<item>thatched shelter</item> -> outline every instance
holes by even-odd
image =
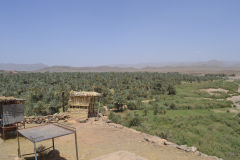
[[[24,102],[25,100],[12,97],[0,97],[0,128],[2,132],[1,133],[2,137],[5,138],[5,131],[12,130],[17,128],[19,123],[24,122]]]
[[[88,110],[88,117],[94,117],[96,116],[95,107],[95,103],[97,99],[98,101],[101,96],[101,94],[96,92],[91,92],[81,91],[79,92],[75,91],[71,91],[70,94],[70,98],[68,102],[68,104],[70,108],[75,107],[79,108],[84,107],[86,107]]]

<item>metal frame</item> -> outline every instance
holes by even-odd
[[[52,146],[49,147],[40,152],[37,152],[36,149],[36,143],[37,143],[36,141],[32,141],[26,137],[24,138],[26,138],[32,142],[33,142],[34,146],[34,153],[33,153],[25,154],[21,155],[20,142],[19,135],[21,135],[21,132],[20,134],[18,129],[17,133],[18,149],[18,157],[21,158],[23,156],[32,155],[34,154],[35,156],[35,160],[37,160],[37,154],[42,152],[51,148],[53,148],[54,151],[55,149],[55,147],[54,138],[62,137],[60,136],[55,136],[57,137],[51,138],[52,140]],[[60,127],[71,131],[73,132],[69,134],[74,134],[75,140],[76,155],[76,159],[79,160],[78,153],[77,137],[76,128],[62,124],[56,124],[58,123],[54,124],[52,124],[58,127]],[[44,126],[46,125],[42,125],[40,126]],[[30,128],[34,128],[36,127],[32,127]],[[23,135],[22,135],[23,137],[25,136]],[[50,139],[45,139],[48,140]],[[38,125],[37,127],[39,127]],[[68,133],[67,135],[69,135]],[[42,141],[44,141],[43,139]]]
[[[0,126],[1,132],[2,130],[1,136],[4,141],[6,138],[6,131],[12,131],[14,129],[18,130],[19,126],[20,123],[25,129],[25,121],[21,122],[14,123],[12,124],[7,126],[5,125]]]
[[[25,99],[24,101],[24,99],[20,99],[14,98],[15,99],[7,100],[9,99],[4,100],[0,100],[0,118],[1,116],[0,123],[0,128],[2,132],[1,131],[1,136],[5,141],[6,137],[6,131],[9,131],[14,129],[18,130],[19,126],[19,124],[22,124],[24,127],[25,129],[25,120],[21,121],[17,122],[19,121],[13,122],[15,123],[7,124],[7,125],[3,123],[3,105],[21,104],[25,105],[24,104]]]

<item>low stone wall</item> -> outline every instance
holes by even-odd
[[[51,123],[56,123],[61,122],[59,123],[67,121],[67,119],[71,118],[69,117],[71,116],[65,113],[60,113],[58,114],[43,116],[33,116],[25,117],[25,123],[30,124],[36,124]]]

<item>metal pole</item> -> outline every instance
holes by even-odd
[[[36,147],[36,143],[34,141],[34,150],[35,156],[35,160],[37,160],[37,154]]]
[[[52,138],[53,150],[55,150],[54,138]]]
[[[76,156],[77,160],[79,160],[78,155],[78,148],[77,141],[77,137],[76,130],[74,134],[75,134],[75,142],[76,152]]]
[[[21,158],[20,146],[19,135],[18,131],[17,130],[17,134],[18,146],[18,157]]]

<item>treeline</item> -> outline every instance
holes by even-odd
[[[25,110],[27,115],[42,115],[53,114],[60,111],[61,103],[61,93],[65,92],[65,105],[66,107],[69,96],[69,92],[72,90],[81,91],[79,90],[90,91],[95,91],[104,94],[100,101],[101,105],[107,105],[111,107],[115,107],[116,109],[120,110],[123,105],[127,104],[131,107],[136,107],[139,100],[152,98],[156,95],[163,94],[177,94],[176,92],[175,85],[181,83],[182,81],[187,82],[196,82],[218,79],[222,75],[215,75],[195,76],[187,74],[171,73],[151,73],[147,72],[141,73],[31,73],[21,72],[8,74],[0,71],[0,96],[12,96],[26,99]]]

